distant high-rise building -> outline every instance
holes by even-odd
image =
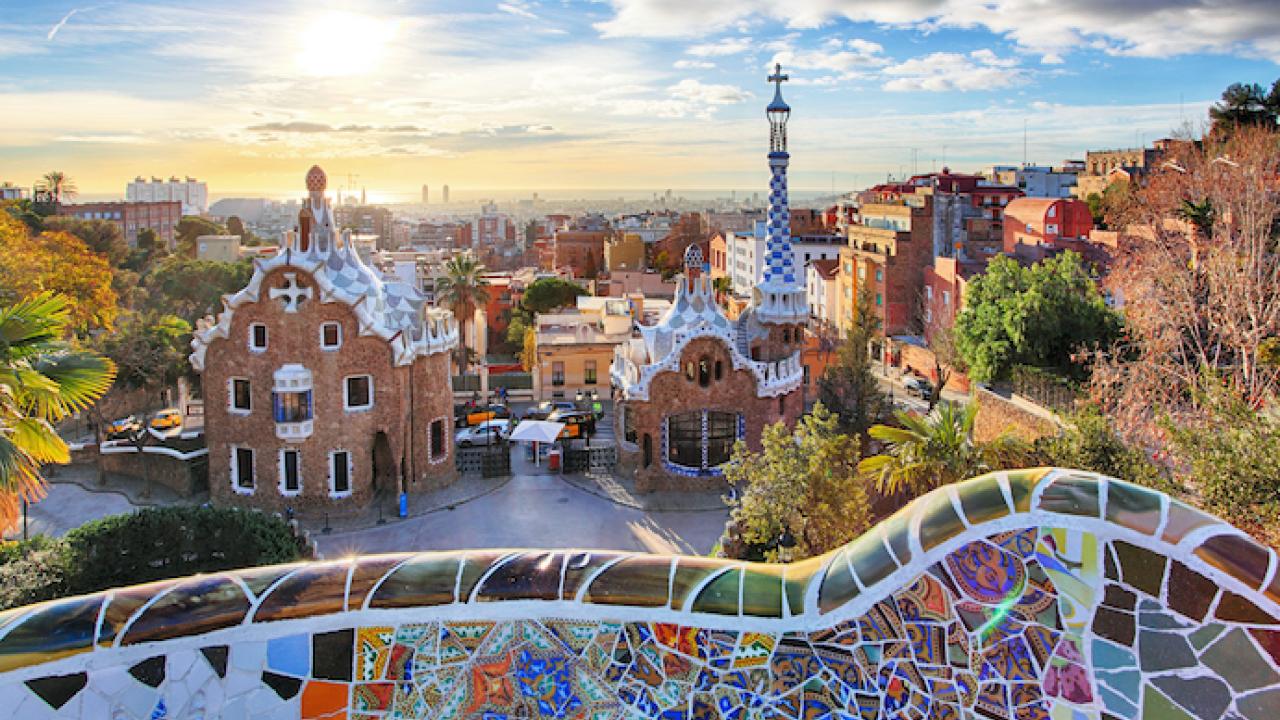
[[[366,190],[362,187],[361,191],[360,200],[360,205],[367,205],[366,194]]]
[[[442,200],[445,205],[449,203],[450,194],[449,185],[445,184],[442,189]]]
[[[422,203],[425,205],[429,204],[429,187],[425,183],[422,187]]]
[[[208,209],[208,195],[207,184],[190,177],[182,179],[171,177],[166,181],[154,176],[149,181],[138,175],[126,188],[126,201],[135,203],[178,202],[182,203],[182,215],[197,215],[206,213]]]

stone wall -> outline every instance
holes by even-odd
[[[850,545],[823,556],[784,566],[702,558],[587,551],[475,551],[360,557],[181,579],[49,603],[0,618],[0,695],[14,718],[302,717],[505,718],[873,718],[1272,719],[1280,715],[1280,583],[1273,578],[1280,557],[1232,527],[1156,492],[1084,472],[1034,469],[987,475],[925,495]]]
[[[996,392],[987,387],[979,385],[974,388],[972,396],[974,402],[978,403],[978,412],[975,421],[974,436],[977,441],[988,441],[1008,431],[1018,437],[1029,442],[1043,436],[1057,434],[1062,424],[1052,412],[1012,393],[1004,394]]]
[[[106,473],[129,476],[167,487],[183,497],[189,497],[208,488],[208,465],[204,456],[188,460],[179,459],[168,455],[147,452],[141,453],[130,452],[101,454],[101,470]]]

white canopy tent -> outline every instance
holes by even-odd
[[[536,420],[523,420],[517,425],[508,438],[511,441],[535,442],[534,451],[535,463],[539,462],[537,447],[537,443],[554,443],[565,426],[564,423]]]

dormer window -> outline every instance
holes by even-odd
[[[257,352],[263,352],[267,349],[268,341],[268,330],[266,325],[261,323],[254,323],[249,326],[249,346],[252,351]]]
[[[320,344],[322,349],[327,350],[336,350],[341,346],[342,340],[341,325],[336,322],[325,322],[320,327]]]

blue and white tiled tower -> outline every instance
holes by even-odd
[[[787,176],[789,162],[786,128],[791,110],[781,96],[781,83],[788,80],[779,63],[768,80],[775,84],[775,94],[766,111],[770,124],[770,142],[769,163],[771,172],[767,224],[766,255],[761,283],[756,287],[754,295],[754,312],[759,321],[765,323],[802,323],[808,318],[808,311],[804,285],[804,268],[797,266],[792,248]]]

